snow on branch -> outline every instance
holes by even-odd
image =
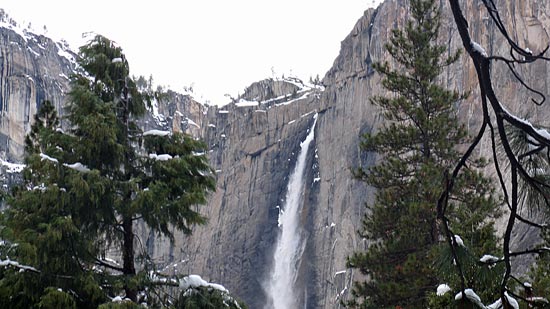
[[[53,158],[43,153],[40,153],[39,155],[41,159],[41,161],[47,160],[48,161],[55,162],[53,163],[58,163],[58,160],[55,158]]]
[[[150,155],[149,153],[149,158],[154,160],[161,161],[167,161],[173,159],[173,156],[169,154],[161,154],[159,155],[152,153]]]
[[[464,294],[466,298],[481,308],[485,308],[485,306],[482,302],[480,298],[472,289],[468,288],[463,291],[459,292],[455,295],[455,300],[460,300],[463,298],[463,294]]]
[[[459,246],[464,247],[466,247],[462,239],[459,235],[454,235],[454,243]]]
[[[504,296],[506,299],[506,301],[510,307],[506,307],[506,308],[519,309],[519,304],[516,299],[515,299],[512,297],[506,292],[505,291]],[[502,298],[500,298],[492,304],[489,305],[484,308],[491,309],[499,309],[504,308],[502,305]]]
[[[156,130],[149,130],[143,133],[143,136],[161,136],[161,137],[170,135],[171,133],[170,131],[166,131],[158,130],[154,129]]]
[[[517,127],[527,133],[529,141],[535,145],[539,146],[541,145],[550,146],[550,133],[545,129],[536,128],[531,122],[525,119],[518,117],[512,113],[508,111],[504,105],[499,101],[500,115],[505,119],[511,124]]]
[[[118,271],[123,272],[123,268],[121,267],[120,267],[119,263],[111,259],[106,258],[104,259],[99,259],[95,258],[96,263],[100,266],[112,269]]]
[[[488,57],[488,53],[486,51],[479,43],[472,41],[471,45],[474,51],[480,54],[484,57]]]
[[[442,296],[446,294],[446,293],[451,291],[451,288],[446,284],[441,284],[437,287],[436,294],[438,296]]]
[[[480,262],[485,263],[495,263],[499,261],[501,259],[492,255],[484,255],[480,258]]]
[[[8,258],[5,260],[1,260],[0,258],[0,267],[4,267],[11,266],[17,268],[18,268],[23,271],[31,271],[37,273],[39,273],[39,271],[35,268],[34,267],[21,264],[20,263],[16,261],[12,261]]]
[[[228,290],[220,284],[210,283],[204,280],[198,275],[189,275],[179,280],[179,286],[184,290],[186,290],[190,288],[207,287],[208,287],[228,293]]]
[[[531,303],[534,304],[548,304],[550,303],[548,299],[543,297],[528,297],[526,300]]]
[[[488,255],[486,254],[481,257],[479,261],[484,264],[485,264],[489,265],[489,268],[493,267],[494,265],[495,264],[503,261],[503,259],[497,257],[492,255]]]
[[[77,163],[70,164],[64,163],[63,166],[67,167],[74,170],[84,173],[87,173],[91,171],[88,167],[79,162],[75,162]]]
[[[217,290],[223,293],[229,294],[229,292],[223,285],[215,283],[211,283],[201,278],[201,276],[192,274],[181,278],[171,278],[162,274],[156,272],[150,271],[149,276],[151,280],[154,284],[161,285],[177,286],[184,291],[191,289],[196,289],[202,287],[210,289]]]
[[[66,167],[83,173],[87,173],[91,171],[88,167],[79,162],[74,163],[70,164],[66,163],[61,164]],[[41,161],[45,161],[43,160],[49,161],[55,163],[59,163],[58,159],[49,156],[43,153],[40,153],[39,156],[41,157]]]

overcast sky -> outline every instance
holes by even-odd
[[[46,26],[48,36],[56,39],[65,38],[74,49],[85,43],[81,33],[94,32],[103,35],[117,42],[125,51],[133,75],[152,75],[156,83],[180,92],[184,86],[193,86],[197,99],[204,102],[209,99],[213,104],[226,104],[225,92],[235,96],[251,83],[269,77],[275,72],[276,76],[292,74],[306,80],[319,74],[321,78],[331,66],[339,51],[340,43],[351,31],[356,22],[367,8],[377,5],[381,0],[198,0],[167,0],[145,1],[96,0],[92,1],[58,0],[2,0],[0,7],[21,24],[32,23],[32,28],[41,30]]]

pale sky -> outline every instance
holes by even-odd
[[[31,23],[33,28],[39,30],[46,26],[48,36],[57,39],[64,38],[74,49],[86,42],[82,37],[83,32],[95,32],[115,41],[122,47],[129,61],[132,75],[152,76],[157,84],[167,86],[176,91],[182,91],[184,86],[193,86],[196,98],[202,102],[209,100],[211,104],[225,104],[229,101],[223,94],[235,96],[251,83],[265,78],[291,74],[306,80],[317,75],[322,78],[331,66],[339,51],[341,42],[351,31],[356,22],[367,8],[377,5],[381,0],[183,0],[128,1],[114,0],[77,1],[73,0],[3,0],[0,5],[13,19],[24,25]]]

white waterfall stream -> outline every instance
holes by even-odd
[[[299,264],[305,245],[305,243],[301,236],[300,219],[300,210],[303,202],[302,193],[305,180],[304,174],[309,146],[314,138],[314,132],[317,119],[317,114],[315,114],[313,123],[306,138],[300,145],[301,149],[298,156],[295,168],[289,179],[284,207],[280,210],[279,217],[279,232],[274,254],[272,270],[269,277],[269,281],[265,284],[265,288],[268,298],[268,302],[264,309],[290,309],[297,308],[296,299],[302,295],[302,291],[296,290],[295,283],[297,277]]]

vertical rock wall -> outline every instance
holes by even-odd
[[[219,189],[209,205],[210,225],[199,229],[195,235],[185,241],[187,250],[195,254],[186,268],[206,275],[225,284],[254,308],[261,308],[264,296],[259,285],[268,272],[277,218],[274,206],[279,205],[291,167],[272,163],[293,159],[292,152],[305,133],[306,124],[294,131],[288,121],[313,110],[319,112],[314,152],[307,175],[306,201],[303,211],[304,227],[308,240],[302,263],[300,284],[306,289],[304,300],[309,308],[338,308],[341,297],[348,297],[352,281],[360,277],[345,267],[346,257],[353,251],[366,248],[366,243],[356,235],[364,209],[364,203],[373,197],[368,188],[352,179],[351,168],[371,164],[376,159],[371,155],[361,153],[358,148],[360,134],[374,130],[382,124],[376,108],[369,103],[369,97],[385,93],[380,86],[380,78],[372,69],[372,62],[388,60],[383,48],[393,28],[403,25],[408,17],[407,1],[390,0],[384,3],[376,10],[367,10],[343,42],[340,54],[323,80],[326,88],[316,102],[298,101],[279,109],[271,109],[261,117],[256,117],[253,108],[242,110],[238,113],[229,106],[230,114],[220,115],[208,114],[209,121],[217,121],[217,132],[225,132],[225,139],[219,140],[215,162],[221,166]],[[498,1],[500,13],[519,44],[538,53],[549,43],[550,5],[544,1],[509,1]],[[479,127],[479,95],[474,68],[465,55],[441,75],[441,83],[451,88],[472,92],[470,98],[457,106],[457,111],[473,135]],[[529,95],[513,77],[502,63],[495,63],[493,67],[497,92],[508,108],[525,116],[530,115],[533,121],[548,125],[550,110],[545,106],[537,108],[528,103]],[[463,8],[468,17],[473,38],[493,54],[508,55],[504,41],[478,1],[464,1]],[[443,13],[440,42],[450,47],[450,53],[462,47],[446,1],[440,1]],[[526,81],[544,93],[550,93],[550,88],[547,82],[550,66],[540,63],[523,68],[520,72]],[[257,156],[246,156],[251,145],[261,148],[273,141],[266,129],[275,133],[281,141],[273,149],[269,147]],[[490,144],[485,139],[478,153],[490,158]],[[265,188],[267,181],[270,189],[258,192],[258,188]]]
[[[19,30],[14,24],[3,22],[0,18],[0,141],[0,155],[6,159],[15,160],[22,160],[25,135],[29,132],[32,119],[39,105],[46,99],[52,101],[59,111],[64,104],[64,97],[69,88],[68,84],[70,76],[74,69],[74,56],[63,44],[54,42],[48,38]]]

